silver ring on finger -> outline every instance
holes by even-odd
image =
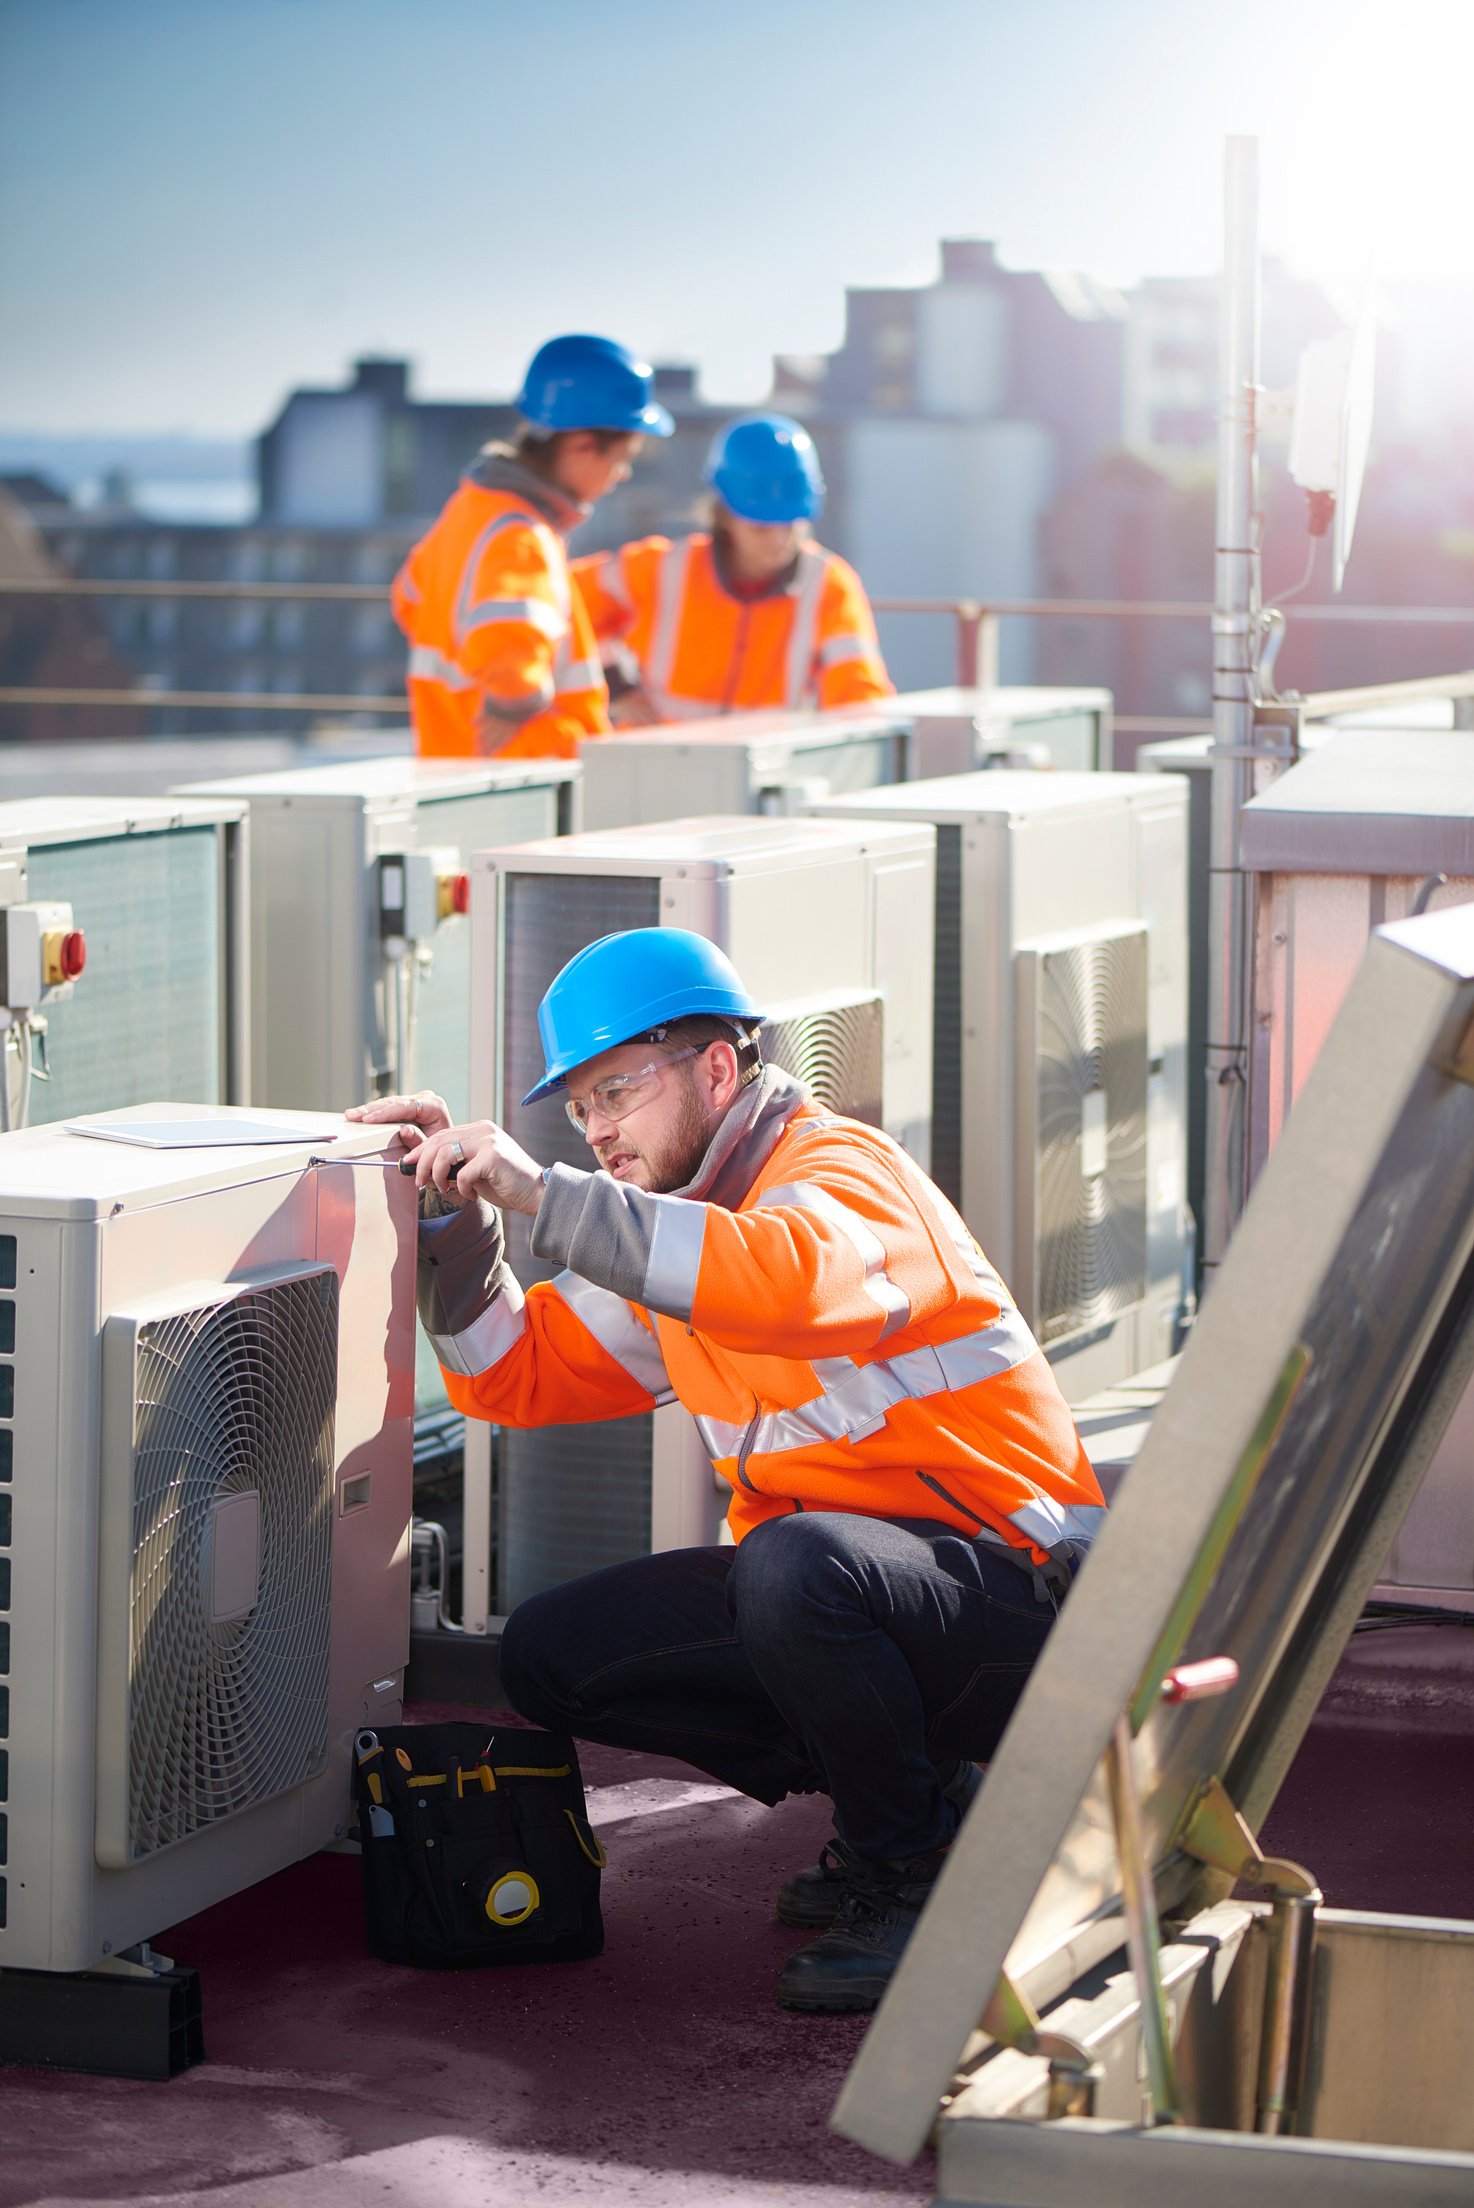
[[[464,1164],[464,1151],[461,1143],[458,1139],[451,1145],[451,1153],[457,1166]]]

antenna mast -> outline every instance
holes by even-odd
[[[1249,884],[1239,865],[1239,814],[1254,790],[1256,670],[1261,610],[1256,412],[1260,377],[1260,282],[1258,228],[1258,141],[1251,137],[1230,137],[1226,143],[1224,256],[1220,305],[1220,383],[1216,519],[1211,843],[1209,887],[1209,969],[1204,1247],[1205,1273],[1218,1265],[1247,1195],[1248,1130]]]

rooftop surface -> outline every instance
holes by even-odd
[[[773,1920],[775,1890],[828,1836],[827,1803],[806,1797],[767,1810],[671,1761],[594,1747],[582,1751],[592,1818],[607,1844],[605,1955],[591,1963],[466,1973],[422,1973],[374,1963],[363,1950],[358,1865],[350,1855],[321,1854],[172,1930],[157,1944],[203,1973],[207,2062],[164,2085],[22,2070],[0,2072],[0,2208],[92,2208],[119,2201],[161,2208],[359,2208],[378,2201],[427,2208],[909,2208],[934,2198],[931,2157],[904,2171],[873,2160],[826,2128],[865,2020],[790,2016],[773,2006],[773,1983],[784,1956],[805,1938]],[[1314,1869],[1331,1904],[1440,1916],[1474,1915],[1474,1631],[1410,1626],[1355,1637],[1260,1839]],[[421,1722],[464,1713],[422,1704],[408,1714]]]

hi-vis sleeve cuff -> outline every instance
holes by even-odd
[[[694,1302],[707,1219],[707,1205],[686,1198],[651,1194],[601,1172],[590,1174],[556,1163],[550,1170],[532,1230],[530,1247],[539,1258],[563,1264],[574,1274],[643,1307],[689,1323]]]
[[[417,1300],[419,1316],[440,1363],[448,1370],[471,1378],[491,1370],[518,1340],[526,1328],[523,1292],[505,1262],[503,1229],[498,1211],[479,1201],[420,1221],[418,1241]]]

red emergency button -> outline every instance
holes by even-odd
[[[437,918],[443,920],[453,915],[466,915],[470,906],[470,878],[465,872],[447,872],[436,875]]]
[[[76,929],[45,931],[41,939],[43,985],[49,988],[71,981],[81,974],[86,964],[86,945],[83,931]]]

